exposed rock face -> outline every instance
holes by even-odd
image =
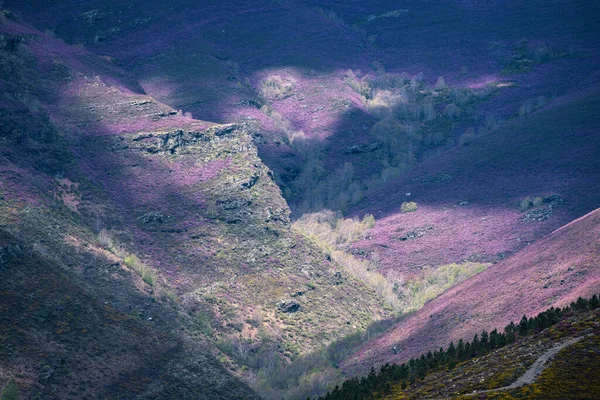
[[[537,222],[545,220],[551,217],[553,213],[552,208],[540,208],[532,210],[526,212],[522,219],[525,222]]]
[[[434,226],[428,225],[426,226],[420,227],[406,233],[400,237],[399,236],[398,240],[403,241],[411,240],[423,237],[425,235],[435,230]]]
[[[380,142],[376,142],[366,145],[365,144],[359,145],[354,145],[352,146],[347,148],[346,153],[349,154],[359,154],[363,153],[374,152],[382,148],[383,146],[384,145]]]
[[[140,217],[139,219],[142,223],[152,225],[162,224],[165,220],[166,218],[162,212],[157,211],[153,211],[148,213],[147,213]]]
[[[22,43],[27,43],[35,39],[36,36],[31,34],[18,35],[2,34],[0,32],[0,51],[12,51],[16,50],[17,46]]]
[[[153,142],[148,143],[146,147],[146,151],[153,154],[161,152],[166,152],[173,154],[181,147],[190,146],[195,145],[203,141],[208,141],[209,139],[205,137],[203,133],[199,132],[185,132],[181,130],[174,131],[156,135],[148,134],[138,136],[132,139],[135,142],[150,138],[156,138]]]
[[[242,183],[241,188],[245,190],[252,188],[258,181],[260,176],[260,175],[256,173],[254,174],[253,174],[247,182]]]
[[[278,306],[279,310],[280,310],[285,313],[294,313],[300,311],[302,308],[300,304],[293,300],[287,301],[283,301],[279,302]]]

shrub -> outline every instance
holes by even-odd
[[[1,393],[0,394],[0,400],[19,400],[20,398],[20,394],[19,389],[17,385],[14,381],[15,380],[10,380],[3,389]]]
[[[541,206],[545,203],[544,198],[544,197],[537,196],[532,198],[532,197],[527,196],[529,197],[526,197],[520,202],[519,207],[520,211],[524,212],[529,210],[533,208],[536,208]]]
[[[445,107],[444,111],[444,115],[449,118],[456,118],[460,116],[461,112],[460,108],[457,107],[454,103],[450,103]]]
[[[380,119],[390,114],[390,109],[391,109],[402,103],[407,103],[406,91],[402,90],[391,90],[377,89],[372,99],[367,100],[366,105],[370,113],[375,117]]]
[[[524,116],[530,113],[534,110],[534,105],[532,100],[528,100],[523,104],[521,105],[518,112],[519,116]]]
[[[292,80],[283,78],[279,75],[271,75],[263,82],[260,88],[260,95],[262,99],[268,102],[270,101],[283,99],[291,95],[294,86]]]
[[[113,241],[111,235],[106,229],[103,229],[99,232],[98,237],[98,242],[104,247],[108,249],[112,248],[113,246]]]
[[[371,214],[365,214],[363,218],[362,223],[366,228],[370,229],[374,227],[375,225],[375,219],[373,215]]]
[[[210,315],[205,312],[201,311],[199,311],[196,315],[194,319],[194,321],[199,330],[205,335],[209,337],[213,335],[213,330],[211,324],[211,320]]]
[[[403,202],[401,205],[401,212],[404,213],[414,212],[417,211],[418,206],[416,202]]]
[[[442,91],[446,89],[447,87],[446,83],[443,77],[440,76],[437,80],[436,84],[435,85],[435,90],[438,91]]]
[[[466,146],[470,144],[474,139],[476,135],[474,129],[470,126],[461,136],[459,140],[459,141],[461,145]]]
[[[535,99],[529,99],[524,102],[520,107],[518,111],[518,116],[523,116],[527,115],[540,108],[547,104],[547,100],[544,96],[540,96]]]
[[[350,70],[346,72],[344,82],[354,91],[362,96],[366,99],[371,98],[372,89],[367,81],[363,79],[359,79],[353,71]]]
[[[123,261],[124,261],[125,265],[129,268],[136,270],[140,261],[139,260],[136,255],[129,255],[125,257]]]
[[[155,278],[151,269],[151,268],[141,262],[137,256],[130,254],[124,258],[124,262],[127,267],[137,272],[140,276],[144,282],[153,287],[155,283]]]
[[[144,266],[140,269],[139,273],[141,277],[144,282],[151,286],[154,286],[155,282],[155,278],[152,272],[148,267]]]

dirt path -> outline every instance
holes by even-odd
[[[574,338],[558,344],[549,349],[537,359],[525,373],[510,385],[498,388],[487,390],[478,391],[471,394],[475,394],[514,389],[529,384],[533,383],[539,376],[547,366],[546,363],[560,351],[565,348],[583,339],[589,335]]]

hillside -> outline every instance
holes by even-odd
[[[535,109],[558,96],[579,91],[580,87],[592,82],[600,64],[596,28],[597,5],[586,1],[552,2],[536,1],[508,6],[501,2],[476,3],[467,1],[425,2],[380,0],[366,4],[356,1],[285,1],[231,2],[178,0],[170,4],[138,1],[120,5],[107,0],[94,0],[83,3],[50,1],[4,2],[40,28],[104,56],[130,73],[151,97],[201,119],[225,123],[247,121],[263,162],[273,171],[296,217],[325,208],[347,212],[351,206],[362,203],[362,194],[384,185],[417,162],[452,147],[470,127],[476,134],[493,129],[519,114],[520,108]],[[460,115],[444,116],[444,109],[451,104],[460,109]],[[432,90],[439,77],[445,78],[447,88],[438,92]]]
[[[228,1],[0,0],[0,346],[0,388],[19,389],[23,398],[235,398],[296,399],[322,395],[346,378],[393,360],[398,362],[508,321],[599,292],[600,216],[600,65],[599,4],[583,0],[433,1],[284,0]]]
[[[600,121],[594,112],[600,105],[599,89],[593,85],[581,89],[580,93],[559,98],[545,108],[523,118],[515,119],[482,137],[478,137],[467,145],[459,146],[426,161],[401,178],[388,182],[385,186],[367,193],[363,202],[352,211],[358,216],[369,210],[378,220],[377,227],[370,232],[369,240],[354,244],[355,252],[362,254],[377,254],[384,269],[389,272],[394,271],[409,277],[425,268],[466,260],[496,262],[546,235],[572,220],[598,207],[599,187],[590,183],[598,180],[598,156],[600,152],[598,129]],[[415,202],[419,208],[415,212],[402,213],[401,206],[402,202]],[[407,237],[412,232],[416,232],[415,237]]]
[[[2,95],[1,228],[11,236],[8,245],[28,248],[28,259],[16,258],[11,269],[23,262],[31,264],[14,290],[22,293],[39,271],[35,267],[41,257],[59,277],[61,287],[40,286],[41,297],[80,287],[65,302],[81,303],[92,309],[106,305],[130,326],[143,325],[151,348],[160,344],[152,340],[164,330],[171,336],[165,340],[164,364],[155,363],[162,376],[178,376],[186,382],[161,385],[134,371],[146,362],[144,352],[110,377],[89,380],[90,396],[121,394],[119,385],[129,385],[123,376],[136,380],[135,387],[126,386],[124,397],[156,398],[171,392],[174,397],[197,391],[197,385],[207,385],[224,398],[236,398],[252,391],[229,375],[231,371],[247,376],[284,362],[390,314],[391,310],[371,289],[345,273],[318,248],[290,229],[289,210],[267,167],[261,161],[245,125],[218,125],[190,118],[144,94],[128,74],[83,49],[69,46],[18,21],[8,12],[2,22]],[[54,335],[69,331],[73,355],[82,348],[85,335],[94,335],[91,347],[104,348],[120,330],[99,333],[93,320],[85,320],[76,328],[59,319],[65,327],[50,328],[45,318],[32,320],[31,334],[51,329]],[[47,396],[57,389],[39,382],[43,373],[35,369],[20,373],[20,361],[14,354],[3,359],[3,381],[14,377],[27,395]],[[52,344],[52,337],[40,332],[29,345],[41,350]],[[86,381],[80,368],[66,359],[72,382]],[[190,341],[194,344],[183,358],[169,348]],[[57,315],[75,318],[67,306],[58,306]],[[79,398],[79,391],[55,394],[61,398]],[[33,364],[41,364],[40,354],[30,349]],[[65,376],[56,376],[56,386],[68,385]],[[201,380],[193,384],[196,374],[214,370]],[[178,370],[191,368],[196,372],[181,375]],[[121,337],[124,347],[134,338]],[[11,319],[7,327],[19,324]],[[196,367],[187,363],[196,358]],[[118,362],[106,357],[107,364]],[[12,313],[10,306],[1,310]]]
[[[597,375],[598,359],[597,354],[599,342],[598,297],[594,296],[588,300],[580,298],[566,307],[559,309],[551,308],[535,316],[511,323],[502,329],[489,332],[484,330],[470,340],[460,341],[413,359],[401,365],[385,365],[378,371],[372,370],[367,377],[349,380],[320,399],[331,400],[451,398],[470,399],[512,399],[517,398],[538,399],[594,399],[598,389]]]
[[[177,322],[176,311],[166,302],[159,300],[155,303],[152,294],[140,289],[140,284],[114,260],[84,252],[71,256],[70,262],[86,264],[82,271],[68,271],[54,260],[40,255],[35,249],[2,231],[0,241],[0,300],[3,306],[0,310],[0,341],[2,348],[0,363],[3,372],[2,387],[9,380],[15,380],[24,398],[59,398],[63,399],[130,398],[158,399],[167,396],[192,396],[205,399],[256,398],[251,389],[228,373],[205,345],[175,333],[182,327]],[[155,318],[140,318],[129,311],[134,305]]]
[[[444,345],[451,341],[470,338],[483,329],[501,328],[511,321],[520,320],[523,314],[534,315],[550,307],[562,306],[576,300],[578,296],[589,297],[600,290],[598,269],[600,265],[600,210],[596,210],[555,231],[543,239],[526,247],[519,252],[455,287],[447,291],[399,324],[364,346],[356,353],[343,361],[342,368],[350,375],[367,372],[372,366],[392,362],[398,363]]]

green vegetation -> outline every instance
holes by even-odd
[[[392,284],[381,274],[377,270],[376,266],[369,260],[360,260],[347,252],[347,247],[352,243],[364,238],[368,229],[374,227],[375,220],[372,214],[366,214],[361,222],[357,218],[351,219],[344,218],[340,211],[336,213],[327,210],[318,213],[306,214],[293,224],[294,229],[317,244],[351,275],[357,278],[382,296],[392,308],[398,309],[400,302]]]
[[[434,268],[425,269],[420,275],[404,282],[402,278],[392,279],[395,284],[394,288],[401,301],[401,307],[404,312],[409,312],[418,310],[427,302],[435,298],[446,290],[471,277],[485,270],[490,264],[467,262],[458,264],[454,263]],[[391,277],[395,277],[392,273]]]
[[[132,254],[130,254],[123,259],[125,265],[129,268],[137,272],[140,276],[144,282],[151,286],[154,286],[156,280],[151,268],[146,265],[140,261],[138,257]]]
[[[525,101],[520,107],[518,111],[518,115],[522,117],[527,115],[540,108],[541,108],[549,102],[545,96],[540,96],[535,99],[530,99]]]
[[[195,316],[194,321],[200,331],[205,335],[209,337],[213,336],[213,329],[211,325],[211,316],[205,312],[199,311]]]
[[[363,239],[366,235],[367,229],[374,226],[375,221],[372,215],[368,214],[360,222],[357,218],[347,219],[339,212],[324,211],[305,215],[293,224],[294,229],[319,245],[337,262],[348,272],[365,283],[383,296],[392,307],[403,312],[410,312],[418,310],[428,301],[450,288],[470,277],[485,270],[490,264],[468,262],[448,264],[437,268],[426,268],[418,275],[409,280],[405,280],[403,276],[392,271],[385,277],[377,271],[377,267],[374,262],[368,259],[359,259],[348,253],[350,244]],[[406,208],[410,210],[416,207],[416,203],[410,202]]]
[[[582,315],[579,330],[595,326],[594,322],[584,317],[589,310],[597,310],[600,306],[599,296],[595,295],[589,300],[580,298],[569,306],[562,308],[551,308],[531,318],[524,316],[518,324],[512,322],[504,328],[504,332],[499,332],[495,329],[489,333],[484,330],[480,335],[475,335],[471,342],[461,340],[455,345],[452,341],[447,348],[428,352],[401,365],[383,365],[378,373],[373,368],[366,377],[349,379],[320,399],[326,400],[352,400],[390,398],[396,399],[411,398],[404,393],[433,372],[457,368],[472,358],[480,358],[489,353],[513,343],[522,341],[529,336],[537,336],[547,328],[557,325],[568,332],[573,332],[571,325],[566,322],[574,315]],[[546,372],[546,378],[535,383],[532,388],[523,388],[526,393],[534,393],[537,384],[537,393],[541,394],[540,385],[556,385],[551,377],[560,367],[555,367]],[[597,362],[591,362],[592,354],[582,356],[584,370],[579,375],[588,380],[588,375],[593,376],[593,366]],[[568,385],[562,392],[578,389]],[[562,331],[547,332],[560,337]],[[509,382],[497,382],[491,386],[503,385]],[[515,376],[510,373],[505,376],[511,379]],[[427,394],[421,392],[421,397]]]
[[[540,207],[543,203],[543,197],[542,197],[537,196],[533,198],[527,197],[522,200],[519,207],[520,211],[524,212],[532,208]]]
[[[554,60],[562,58],[575,56],[576,54],[571,51],[564,50],[553,47],[544,42],[533,42],[526,39],[522,39],[512,48],[505,62],[506,64],[501,72],[504,74],[522,73],[530,71],[533,66]]]
[[[10,380],[3,389],[1,393],[0,394],[0,400],[19,400],[20,398],[20,392],[18,387],[14,380]]]
[[[281,399],[303,399],[308,396],[323,395],[336,383],[344,381],[342,373],[338,368],[338,363],[348,355],[359,349],[362,344],[372,339],[397,323],[401,317],[375,321],[364,330],[357,331],[333,342],[327,346],[293,360],[291,363],[274,362],[273,370],[264,369],[258,372],[254,388],[266,398]],[[233,345],[230,349],[234,349]]]
[[[453,145],[456,140],[453,133],[458,125],[467,122],[480,126],[479,132],[485,132],[498,126],[500,122],[493,114],[474,115],[475,104],[495,94],[496,86],[491,84],[479,89],[451,86],[441,78],[432,86],[426,84],[421,74],[415,75],[387,73],[380,63],[374,62],[372,66],[375,72],[368,74],[350,70],[345,73],[344,82],[360,96],[365,108],[377,120],[370,129],[367,140],[364,144],[349,146],[346,152],[355,155],[353,159],[331,171],[326,168],[326,155],[318,144],[305,139],[305,134],[294,130],[291,123],[268,106],[264,110],[287,136],[290,144],[304,157],[302,169],[291,182],[279,182],[283,189],[284,195],[298,214],[325,209],[345,211],[362,200],[364,192],[380,186],[411,168],[417,162],[437,153],[440,147]],[[268,87],[278,95],[268,95],[274,99],[289,88],[282,80],[271,80]],[[366,162],[378,164],[377,171],[366,177],[355,169]]]
[[[290,78],[284,78],[279,75],[270,75],[261,85],[259,90],[260,98],[266,103],[270,102],[274,100],[280,100],[285,98],[289,96],[292,92],[294,85],[294,81]]]
[[[600,380],[598,380],[598,372],[600,368],[600,358],[598,354],[600,350],[600,335],[595,335],[583,339],[577,343],[564,349],[555,356],[550,365],[533,384],[524,386],[520,389],[511,391],[507,393],[489,393],[488,399],[521,399],[523,398],[544,400],[559,399],[591,399],[596,398],[600,392]]]
[[[151,268],[140,260],[135,254],[131,254],[117,244],[110,232],[103,228],[98,235],[98,243],[117,256],[122,258],[125,265],[137,273],[145,283],[151,286],[155,286],[156,278]]]
[[[564,199],[560,196],[553,194],[554,195],[540,196],[528,196],[523,199],[519,204],[519,210],[522,212],[526,212],[526,211],[544,206],[548,206],[550,208],[554,208],[559,206],[564,203]]]
[[[403,213],[416,212],[418,208],[418,206],[416,202],[403,202],[401,205],[401,212]]]

